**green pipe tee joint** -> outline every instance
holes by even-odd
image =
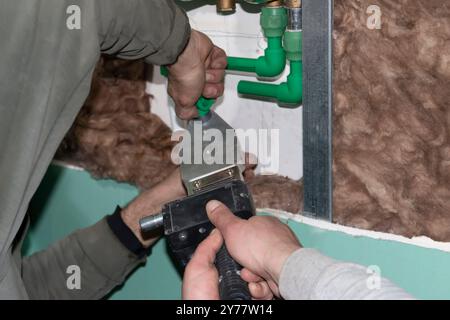
[[[281,74],[284,70],[286,63],[286,54],[282,45],[282,40],[287,24],[287,16],[286,9],[281,7],[264,7],[261,14],[260,23],[264,34],[267,38],[268,42],[268,46],[264,55],[256,59],[232,57],[228,57],[228,65],[227,69],[231,70],[256,73],[259,77],[275,77]]]

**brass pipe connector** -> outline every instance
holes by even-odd
[[[216,6],[217,10],[218,13],[227,14],[235,12],[236,8],[236,0],[217,0]]]
[[[268,7],[279,7],[283,6],[283,1],[281,0],[276,0],[268,2],[265,5]]]
[[[289,8],[301,8],[302,4],[301,0],[285,0],[284,2],[286,7]]]

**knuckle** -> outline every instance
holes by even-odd
[[[179,96],[177,100],[180,107],[183,108],[187,108],[192,105],[192,100],[189,96],[183,95],[181,96]]]

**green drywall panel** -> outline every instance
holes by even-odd
[[[313,247],[334,258],[366,265],[375,265],[380,268],[382,275],[390,279],[418,298],[427,299],[439,299],[450,298],[450,254],[439,250],[429,249],[392,241],[378,240],[366,237],[356,237],[340,232],[328,231],[293,221],[287,221],[305,247]],[[89,226],[107,214],[112,213],[116,205],[124,205],[137,194],[137,189],[126,184],[120,184],[110,180],[94,180],[86,172],[69,169],[53,165],[48,171],[31,205],[32,223],[24,250],[27,255],[44,248],[54,241],[60,239],[75,229]],[[129,278],[123,287],[117,289],[109,298],[115,299],[180,299],[181,278],[168,255],[165,241],[161,240],[155,245],[146,265],[135,271]]]

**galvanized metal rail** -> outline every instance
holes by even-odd
[[[303,79],[304,86],[303,107],[303,142],[304,166],[303,170],[304,192],[304,214],[327,221],[332,219],[333,198],[332,189],[332,81],[333,62],[332,57],[333,0],[303,0]]]

